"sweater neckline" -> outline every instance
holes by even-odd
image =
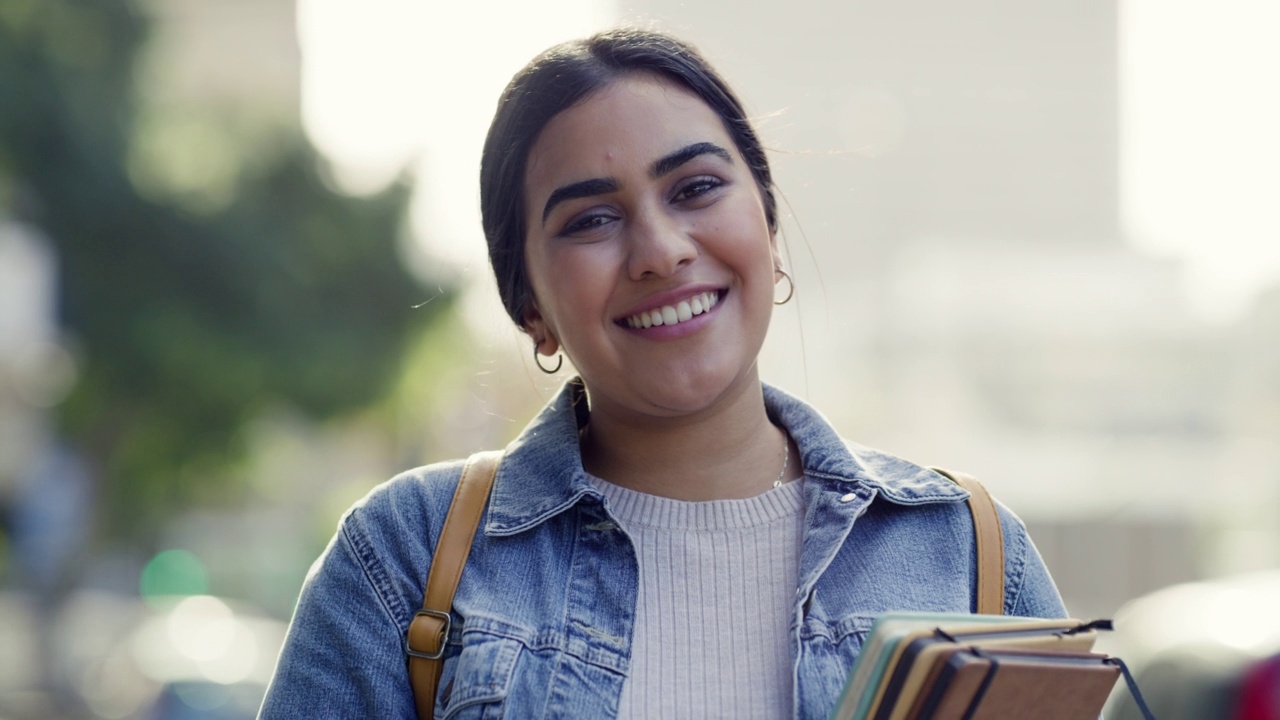
[[[611,513],[626,526],[666,530],[695,531],[721,531],[754,528],[793,518],[804,512],[803,477],[750,498],[703,501],[684,501],[632,490],[588,474],[586,479],[605,496],[607,506]]]

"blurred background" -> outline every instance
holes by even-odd
[[[1268,1],[1052,0],[711,2],[567,0],[440,4],[398,0],[339,3],[326,0],[0,0],[0,718],[243,718],[257,709],[301,581],[348,505],[401,469],[506,443],[566,377],[544,378],[496,300],[478,221],[478,154],[496,98],[511,75],[541,48],[623,22],[663,28],[698,45],[744,97],[771,152],[784,210],[783,239],[797,298],[777,311],[762,363],[766,379],[816,403],[850,438],[918,460],[974,472],[1025,519],[1075,616],[1115,616],[1120,627],[1103,648],[1129,659],[1160,717],[1248,717],[1256,688],[1280,687],[1264,659],[1280,652],[1280,116],[1278,10]],[[1119,695],[1107,716],[1133,716]]]

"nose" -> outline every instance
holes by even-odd
[[[684,225],[671,215],[660,210],[647,210],[634,215],[628,235],[628,250],[627,267],[629,276],[635,281],[651,277],[670,277],[695,259],[699,252],[698,246]]]

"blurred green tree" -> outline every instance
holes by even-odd
[[[408,190],[402,183],[368,199],[343,196],[328,189],[318,171],[318,159],[297,127],[241,151],[253,156],[232,168],[230,194],[213,203],[149,192],[136,171],[136,130],[142,118],[134,71],[149,25],[128,3],[85,0],[4,0],[0,5],[0,210],[43,228],[59,257],[60,316],[80,362],[77,383],[57,412],[63,434],[80,448],[101,484],[96,498],[106,532],[115,537],[146,537],[175,509],[224,497],[235,488],[227,469],[238,455],[241,430],[266,406],[282,402],[321,419],[366,405],[379,397],[395,379],[405,343],[449,307],[449,290],[423,291],[405,269],[396,251]]]

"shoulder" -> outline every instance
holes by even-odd
[[[1001,522],[1005,555],[1006,594],[1005,601],[1005,614],[1034,617],[1051,618],[1067,617],[1067,611],[1060,594],[1022,519],[997,499],[996,504]]]
[[[393,546],[410,539],[426,541],[429,547],[434,547],[434,539],[447,513],[464,464],[464,460],[451,460],[408,470],[375,487],[348,509],[340,521],[340,532],[347,536],[382,545]]]
[[[872,556],[864,552],[866,547],[876,547],[890,560],[882,565],[886,573],[900,573],[902,567],[923,567],[918,553],[927,550],[937,573],[923,572],[922,577],[945,577],[948,568],[973,568],[974,531],[967,491],[934,469],[842,437],[819,411],[780,389],[764,385],[766,407],[797,441],[811,489],[805,492],[809,505],[836,510],[832,518],[848,513],[861,514],[850,537],[874,541],[869,545],[851,544],[848,554],[857,558],[853,563],[871,563]],[[1005,553],[1006,613],[1054,618],[1065,616],[1061,598],[1022,521],[1012,510],[997,501]],[[853,500],[859,495],[869,500],[864,510]]]
[[[967,491],[934,468],[916,463],[896,455],[841,438],[846,450],[855,462],[859,480],[876,488],[880,496],[899,505],[925,505],[938,503],[962,506],[968,495]]]
[[[969,492],[940,472],[885,453],[849,443],[851,449],[871,471],[878,494],[867,514],[867,519],[886,525],[885,534],[908,546],[929,548],[932,555],[949,557],[947,562],[976,571],[975,527]],[[1000,527],[1004,558],[1005,591],[1004,614],[1037,617],[1065,617],[1066,611],[1056,587],[1032,540],[1025,523],[1014,511],[993,496]],[[971,574],[970,582],[976,581],[976,574]]]
[[[421,467],[401,474],[371,490],[342,516],[333,539],[307,574],[262,712],[261,717],[331,716],[402,717],[411,712],[412,699],[403,680],[403,634],[420,603],[439,528],[447,512],[462,463],[457,461]]]
[[[313,572],[327,566],[331,574],[344,572],[341,567],[344,563],[372,584],[397,622],[404,621],[404,616],[420,594],[434,551],[440,529],[448,512],[464,461],[456,460],[429,465],[406,471],[373,488],[342,515],[330,546]]]

